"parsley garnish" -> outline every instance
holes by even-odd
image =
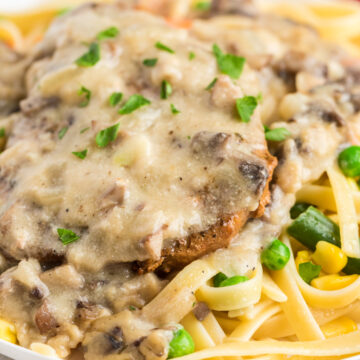
[[[58,228],[57,231],[59,238],[63,244],[64,245],[65,245],[69,244],[79,239],[80,237],[72,231],[67,229]]]
[[[306,283],[310,284],[313,279],[319,276],[321,270],[321,266],[313,264],[312,262],[307,262],[303,263],[300,263],[299,266],[299,274]]]
[[[72,8],[70,7],[66,7],[68,8],[63,8],[57,11],[56,16],[62,16],[66,14],[72,10]]]
[[[98,44],[97,43],[93,43],[89,45],[89,50],[75,61],[78,66],[85,67],[90,67],[95,65],[100,59],[100,48]]]
[[[144,98],[143,96],[138,94],[133,94],[124,105],[118,112],[120,114],[125,115],[123,114],[128,114],[141,107],[145,105],[147,105],[151,103],[148,99]]]
[[[176,115],[176,114],[180,113],[180,110],[177,109],[174,105],[175,104],[170,104],[170,106],[172,114]]]
[[[131,305],[129,307],[130,312],[131,311],[135,311],[136,309],[136,307]]]
[[[87,155],[88,150],[86,148],[85,150],[78,152],[73,152],[71,153],[81,159],[85,159],[85,158]]]
[[[58,134],[58,138],[61,140],[65,135],[68,129],[67,125],[66,127],[64,127],[60,130]]]
[[[229,76],[233,79],[238,79],[243,71],[243,67],[245,63],[245,58],[241,57],[231,54],[224,54],[221,50],[218,45],[214,44],[213,47],[213,52],[216,58],[219,67],[221,72],[228,75]]]
[[[143,62],[144,65],[150,67],[154,67],[157,63],[158,59],[156,58],[150,58],[148,59],[144,59]]]
[[[264,126],[265,132],[265,136],[266,140],[271,141],[282,141],[286,139],[287,137],[291,136],[291,134],[287,129],[282,127],[273,129],[271,130],[267,127]]]
[[[83,128],[80,132],[80,134],[84,133],[85,132],[91,128],[89,127],[85,127],[87,128]]]
[[[6,134],[5,129],[3,126],[1,129],[0,127],[0,138],[6,137],[5,136]]]
[[[195,9],[201,11],[206,11],[210,9],[211,7],[211,1],[200,1],[195,4]]]
[[[114,27],[110,27],[98,33],[97,38],[97,40],[101,41],[102,40],[108,38],[115,38],[119,33],[119,32],[118,28]]]
[[[161,90],[160,95],[161,99],[167,99],[172,93],[172,87],[170,83],[168,81],[164,80],[163,80],[161,84]]]
[[[249,122],[252,114],[257,106],[257,99],[253,96],[243,96],[245,97],[236,99],[236,106],[237,110],[242,122]]]
[[[83,86],[79,89],[78,94],[80,96],[85,95],[85,99],[78,105],[81,107],[85,107],[89,104],[91,97],[91,91],[85,87]]]
[[[191,51],[190,53],[189,51],[189,56],[188,56],[190,61],[194,59],[196,57],[195,53]]]
[[[117,137],[118,132],[120,124],[121,123],[118,123],[110,127],[104,129],[98,132],[96,136],[96,144],[100,147],[106,147],[110,142],[114,141]]]
[[[109,102],[111,106],[116,106],[121,100],[123,96],[124,95],[120,92],[116,92],[112,93],[109,99]]]
[[[218,79],[216,78],[214,78],[205,89],[206,90],[208,91],[212,89],[216,83]]]
[[[175,53],[175,51],[165,45],[160,42],[156,42],[154,46],[160,50],[162,50],[170,53],[173,54]]]

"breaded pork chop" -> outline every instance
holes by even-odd
[[[78,269],[98,271],[110,263],[137,262],[142,270],[153,270],[162,264],[164,270],[183,266],[198,257],[227,245],[248,219],[260,215],[269,198],[268,187],[275,161],[268,153],[258,109],[254,110],[249,122],[243,122],[235,108],[236,99],[258,95],[257,77],[246,64],[240,77],[221,73],[219,59],[213,54],[213,43],[201,41],[186,30],[172,27],[162,19],[143,12],[123,11],[113,6],[87,6],[57,20],[38,49],[37,60],[27,73],[27,98],[21,102],[21,111],[12,122],[6,150],[0,155],[1,180],[0,246],[3,253],[17,260],[33,257],[41,261],[64,258]],[[219,47],[225,56],[226,50],[220,42]],[[70,242],[63,239],[65,235],[71,238]]]

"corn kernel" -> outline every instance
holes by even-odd
[[[311,260],[312,252],[307,250],[301,250],[303,251],[298,251],[297,254],[295,261],[297,269],[298,269],[300,264],[303,263],[312,261]]]
[[[16,344],[17,343],[16,330],[14,325],[4,320],[1,320],[0,318],[0,339],[7,341],[11,343]]]
[[[57,358],[57,355],[55,349],[50,346],[46,344],[40,343],[33,343],[30,345],[30,349],[35,352],[42,355],[50,357]]]
[[[357,330],[357,324],[351,319],[345,316],[343,316],[329,322],[321,327],[321,329],[325,337],[328,338],[346,334]]]
[[[358,277],[359,276],[355,274],[353,275],[341,276],[337,274],[332,274],[334,275],[328,275],[316,278],[311,281],[311,286],[321,290],[336,290],[341,289],[352,284]]]
[[[319,241],[316,246],[316,250],[312,256],[313,261],[317,264],[321,266],[322,270],[329,274],[335,274],[341,271],[346,265],[347,261],[347,257],[343,251],[337,246],[325,241]]]

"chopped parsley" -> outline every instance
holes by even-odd
[[[84,151],[77,152],[73,152],[71,153],[81,159],[85,159],[85,158],[87,155],[88,150],[86,149],[82,150]]]
[[[312,262],[307,262],[303,263],[299,263],[299,274],[304,281],[309,284],[310,284],[313,279],[318,277],[320,273],[321,269],[321,266],[313,264]]]
[[[91,128],[89,127],[85,127],[87,128],[83,128],[80,132],[80,134],[82,134],[89,130]]]
[[[119,29],[113,26],[114,27],[110,27],[98,33],[96,38],[97,38],[98,41],[100,41],[107,38],[115,38],[119,33]]]
[[[173,114],[175,115],[180,113],[181,111],[176,108],[174,104],[170,104],[170,106],[172,114]]]
[[[160,50],[168,52],[172,54],[173,54],[176,52],[162,43],[160,42],[156,42],[155,45],[156,48]]]
[[[72,231],[67,229],[59,228],[58,227],[57,231],[59,238],[63,244],[63,245],[67,245],[79,239],[80,237]]]
[[[147,59],[144,59],[143,61],[143,65],[144,65],[148,67],[154,67],[157,63],[158,59],[156,58],[151,58]]]
[[[136,307],[132,305],[130,305],[129,308],[130,311],[135,311],[136,309]]]
[[[3,127],[1,128],[0,129],[0,138],[1,138],[5,137],[6,133],[5,128]]]
[[[170,83],[168,81],[164,80],[163,80],[161,84],[161,88],[160,95],[161,99],[167,99],[172,93],[172,87]]]
[[[244,97],[236,99],[236,105],[237,111],[242,122],[248,123],[249,122],[254,111],[257,106],[257,99],[253,96],[244,96]]]
[[[195,6],[194,6],[196,10],[202,11],[206,11],[210,9],[211,7],[211,1],[200,1],[196,3]]]
[[[110,127],[104,129],[98,132],[96,136],[96,144],[100,147],[106,147],[110,142],[114,141],[117,137],[118,132],[120,124],[121,123],[118,123]]]
[[[206,90],[208,91],[212,89],[216,83],[218,79],[216,78],[214,78],[205,89]]]
[[[56,16],[62,16],[66,14],[72,10],[72,8],[70,7],[65,7],[67,8],[63,8],[57,11]]]
[[[85,87],[83,85],[78,92],[79,97],[80,96],[85,95],[84,98],[84,100],[78,105],[81,107],[85,107],[89,104],[91,97],[91,91]]]
[[[109,98],[109,101],[110,105],[114,107],[115,106],[122,100],[123,94],[120,92],[114,92],[114,94],[113,92]]]
[[[291,136],[291,133],[285,128],[281,127],[270,130],[269,128],[264,126],[265,132],[265,136],[266,140],[271,141],[282,141],[286,139],[287,137]]]
[[[95,65],[100,59],[100,48],[98,44],[96,43],[91,43],[89,47],[89,50],[75,61],[75,62],[78,66],[85,67],[90,67]]]
[[[141,107],[152,103],[149,100],[138,94],[133,94],[128,100],[120,109],[117,113],[124,115],[124,114],[128,114]]]
[[[225,74],[229,76],[233,79],[238,79],[242,73],[245,62],[245,58],[241,57],[231,54],[224,54],[221,50],[218,45],[214,44],[213,47],[213,54],[215,55],[220,71]]]
[[[257,101],[260,103],[264,102],[263,101],[263,96],[261,92],[256,96]]]
[[[196,55],[195,53],[191,51],[191,53],[190,51],[188,57],[190,61],[194,59],[195,59]]]
[[[67,125],[66,127],[64,127],[59,131],[58,135],[58,139],[59,139],[61,140],[65,135],[68,129]]]

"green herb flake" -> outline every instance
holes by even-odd
[[[176,52],[170,48],[162,43],[160,42],[156,42],[155,45],[156,48],[163,51],[169,52],[169,53],[173,54]]]
[[[158,60],[157,58],[151,58],[147,59],[144,59],[143,61],[143,65],[147,66],[148,67],[153,67],[157,64]]]
[[[119,33],[119,29],[113,26],[114,27],[110,27],[98,33],[96,38],[97,38],[98,42],[99,41],[109,38],[115,38]]]
[[[170,106],[172,114],[173,114],[175,115],[180,113],[181,111],[176,108],[174,104],[170,104]]]
[[[75,61],[76,64],[81,67],[90,67],[95,65],[100,59],[100,48],[98,44],[96,43],[91,43],[89,47],[89,50]]]
[[[189,136],[188,134],[187,139],[190,140],[191,138],[190,134]]]
[[[161,99],[167,99],[172,93],[172,87],[170,83],[168,81],[164,80],[163,80],[161,84],[161,88],[160,95]]]
[[[86,148],[85,150],[78,152],[73,152],[71,153],[81,159],[85,159],[85,158],[87,155],[88,150]]]
[[[196,55],[195,53],[191,51],[191,53],[190,51],[188,57],[190,61],[194,59],[195,59]]]
[[[102,148],[107,146],[110,142],[114,141],[117,137],[118,131],[120,126],[120,122],[110,127],[104,129],[98,132],[96,136],[96,144],[100,147]]]
[[[58,227],[57,231],[59,238],[63,244],[63,245],[67,245],[79,239],[80,237],[72,231],[67,229],[59,228]]]
[[[114,107],[115,106],[122,100],[123,94],[124,93],[118,92],[114,92],[114,94],[113,92],[109,98],[109,101],[110,105]]]
[[[143,106],[151,104],[149,100],[138,94],[135,94],[131,96],[128,100],[118,112],[118,113],[123,115],[132,113],[135,110]]]
[[[92,94],[90,90],[83,86],[82,86],[78,92],[79,97],[80,96],[85,95],[84,98],[84,99],[79,105],[79,107],[86,107],[89,103],[91,98],[91,94]]]
[[[256,98],[258,102],[258,103],[262,103],[263,101],[263,97],[262,93],[259,93],[256,97]]]
[[[64,127],[59,131],[58,135],[58,139],[59,139],[61,140],[65,135],[68,130],[68,129],[67,125],[66,127]]]
[[[211,7],[211,1],[200,1],[196,3],[194,7],[196,10],[203,11],[208,11]]]
[[[205,90],[210,91],[215,85],[218,79],[219,78],[214,78],[208,85],[205,89]]]
[[[136,309],[136,307],[132,305],[130,305],[129,308],[130,311],[135,311]]]
[[[221,50],[218,45],[214,44],[213,47],[213,54],[215,55],[220,71],[225,74],[229,76],[233,79],[238,79],[242,73],[245,62],[245,58],[241,57],[231,54],[224,54]]]
[[[91,128],[89,127],[85,127],[87,128],[83,128],[80,132],[80,134],[82,134],[89,130]]]
[[[316,265],[311,262],[307,262],[299,264],[299,274],[304,281],[309,284],[310,284],[313,279],[318,277],[320,273],[321,269],[321,265]]]
[[[0,138],[2,138],[6,136],[6,132],[4,127],[3,127],[1,128],[0,129]]]
[[[271,130],[269,129],[265,129],[265,136],[266,140],[271,141],[276,141],[278,142],[283,141],[290,136],[291,136],[291,134],[286,128],[280,127],[281,128],[276,128]]]
[[[245,97],[236,99],[236,108],[238,112],[240,118],[242,122],[248,123],[249,122],[254,111],[258,104],[257,99],[253,96],[243,96]]]
[[[72,9],[71,7],[67,7],[65,8],[59,9],[56,14],[57,17],[62,16],[70,12]]]

